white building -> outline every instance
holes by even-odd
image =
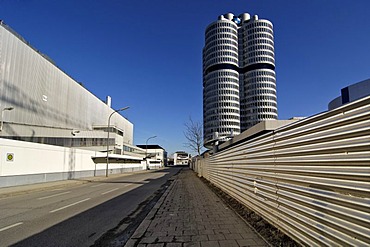
[[[188,165],[190,161],[191,157],[191,155],[183,151],[178,151],[174,153],[173,158],[173,165]]]
[[[272,22],[265,20],[260,20],[256,15],[251,18],[249,14],[245,13],[238,16],[229,13],[219,16],[218,20],[210,24],[205,30],[205,45],[203,49],[203,109],[204,131],[204,142],[206,147],[210,147],[217,141],[225,141],[245,130],[262,121],[277,119],[277,108],[273,28]]]
[[[167,154],[166,150],[162,147],[158,145],[137,145],[140,149],[145,151],[147,160],[147,163],[150,169],[152,166],[153,168],[167,166]]]
[[[133,145],[133,124],[113,109],[90,92],[84,87],[55,65],[52,60],[34,48],[18,34],[0,20],[0,104],[1,114],[0,137],[8,139],[39,143],[67,147],[73,147],[88,150],[106,152],[108,148],[110,153],[120,155],[126,154],[129,148],[134,156],[143,158],[145,154]],[[110,115],[111,117],[108,129],[108,121]],[[111,133],[107,139],[108,130]],[[109,142],[109,148],[106,147]]]
[[[0,137],[11,139],[63,146],[75,146],[81,148],[95,149],[100,151],[106,149],[108,116],[115,111],[99,99],[55,65],[47,56],[39,52],[32,47],[21,37],[2,22],[0,28],[0,106],[2,110],[3,124]],[[133,138],[133,124],[117,113],[112,116],[110,124],[110,144],[115,153],[120,153],[125,143],[132,144]],[[9,112],[8,107],[14,108]]]

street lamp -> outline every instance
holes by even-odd
[[[149,169],[149,168],[147,160],[148,156],[147,158],[147,144],[149,140],[158,137],[156,136],[151,136],[153,137],[149,137],[146,141],[146,148],[145,155],[146,167],[148,171]]]
[[[10,111],[14,109],[13,107],[6,107],[2,109],[1,112],[1,118],[0,127],[0,131],[2,131],[3,127],[3,115],[4,111]]]
[[[108,119],[108,127],[107,142],[107,146],[106,163],[106,177],[108,177],[108,173],[109,159],[109,142],[110,126],[110,120],[113,114],[114,114],[121,111],[127,110],[130,107],[126,107],[118,109],[111,113]]]

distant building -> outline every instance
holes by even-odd
[[[307,118],[305,117],[292,117],[287,120],[301,120]]]
[[[138,147],[144,151],[145,151],[146,155],[147,158],[149,163],[154,165],[155,164],[159,165],[160,167],[167,166],[167,153],[164,148],[158,145],[137,145],[137,147]]]
[[[277,106],[273,25],[270,21],[261,19],[256,15],[251,18],[247,12],[237,16],[230,13],[219,16],[218,20],[210,24],[205,30],[205,45],[203,49],[203,111],[204,133],[204,145],[209,148],[217,141],[223,142],[262,121],[277,119]]]
[[[332,100],[328,105],[328,110],[332,110],[345,104],[359,99],[370,95],[370,79],[366,79],[368,80],[361,81],[341,89],[341,95],[338,97]]]
[[[191,158],[191,155],[183,151],[178,151],[174,153],[173,158],[173,165],[188,165]]]

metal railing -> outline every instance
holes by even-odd
[[[261,216],[300,244],[314,246],[370,246],[370,96],[333,110],[307,118],[258,137],[241,143],[219,152],[195,164],[198,173]]]

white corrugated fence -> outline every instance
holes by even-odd
[[[370,96],[327,112],[307,118],[258,137],[227,148],[207,158],[197,162],[194,166],[198,173],[267,220],[299,243],[305,245],[320,246],[324,245],[331,246],[335,245],[346,246],[370,246]]]

